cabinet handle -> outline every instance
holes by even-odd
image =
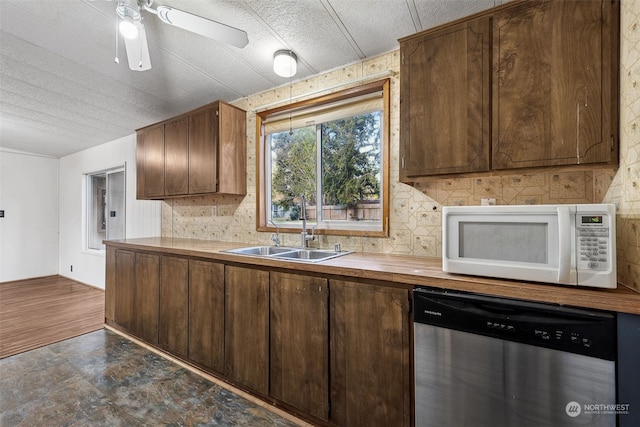
[[[405,168],[405,157],[403,156],[401,160],[401,166],[404,171]]]
[[[580,112],[581,102],[577,102],[577,106],[576,113],[577,114],[576,121],[576,150],[577,164],[580,164]]]
[[[588,105],[588,87],[586,86],[584,87],[585,95],[585,101],[584,106],[587,107]]]

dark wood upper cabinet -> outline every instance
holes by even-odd
[[[270,272],[270,385],[270,396],[291,405],[304,412],[320,419],[327,420],[329,415],[329,336],[328,307],[329,291],[327,279],[288,273]]]
[[[408,180],[412,177],[440,174],[485,171],[489,170],[490,118],[490,34],[489,17],[473,20],[407,40],[401,44],[401,137],[400,169],[402,180]]]
[[[164,122],[137,130],[136,162],[137,166],[137,199],[159,199],[189,195],[218,193],[242,195],[246,193],[246,112],[221,101],[217,101]]]
[[[416,177],[538,167],[581,165],[598,163],[615,164],[618,160],[618,144],[619,2],[608,0],[571,1],[550,0],[546,1],[516,1],[400,40],[401,66],[400,100],[400,180],[411,183]]]
[[[165,195],[169,196],[184,195],[188,194],[189,190],[189,183],[188,179],[189,171],[189,120],[187,116],[164,123],[165,145]]]
[[[165,175],[164,124],[158,124],[137,131],[137,148],[136,150],[137,198],[155,198],[164,196],[165,192]]]
[[[202,193],[213,193],[217,191],[217,173],[218,163],[217,156],[218,148],[217,115],[217,109],[208,108],[189,115],[189,164],[190,168],[189,179],[189,193],[193,194]]]
[[[617,102],[617,97],[612,97],[611,78],[611,38],[614,34],[612,27],[612,1],[548,1],[521,4],[495,14],[493,32],[494,66],[493,105],[493,169],[499,169],[608,162],[617,158],[610,121],[612,104]]]

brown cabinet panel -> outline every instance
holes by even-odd
[[[139,173],[138,178],[142,178],[142,186],[143,198],[149,198],[160,197],[164,195],[165,187],[165,176],[164,125],[160,124],[145,129],[138,132],[137,141],[141,148],[141,158],[137,158],[137,165]]]
[[[218,145],[217,118],[217,108],[208,108],[189,115],[189,194],[207,193],[217,192],[217,182],[218,162],[217,155]]]
[[[188,138],[189,132],[189,118],[185,116],[165,123],[165,127],[164,131],[165,135],[165,195],[169,196],[178,195],[184,195],[188,194],[189,152]]]
[[[427,34],[401,43],[401,163],[400,168],[402,181],[410,181],[410,177],[452,173],[489,171],[490,115],[490,29],[488,17],[483,17]]]
[[[327,280],[320,278],[286,273],[270,272],[270,334],[271,338],[270,369],[270,395],[315,417],[327,420],[329,413],[329,379],[328,375],[329,343],[328,304],[329,290]]]
[[[136,253],[131,251],[121,250],[117,250],[115,254],[115,286],[113,294],[115,299],[114,316],[114,322],[123,328],[133,333],[135,332],[134,303],[134,295],[136,275],[135,274],[135,265]]]
[[[158,343],[159,290],[160,268],[160,256],[146,253],[136,253],[135,260],[135,289],[134,293],[135,309],[135,335],[150,343],[154,344]]]
[[[203,366],[219,373],[224,373],[224,309],[225,305],[224,298],[224,265],[219,263],[189,259],[189,338],[188,353],[189,359]]]
[[[159,308],[158,343],[160,347],[180,356],[187,357],[188,321],[188,259],[169,256],[162,256],[161,265]]]
[[[268,394],[269,368],[269,273],[265,271],[226,265],[225,270],[225,373],[230,380],[264,395]]]
[[[604,13],[610,14],[611,2],[589,1],[548,1],[522,4],[505,10],[497,14],[494,21],[493,154],[493,169],[610,162],[612,156],[611,133],[607,121],[611,107],[610,101],[603,102],[603,84],[608,85],[603,73],[607,76],[604,54],[610,47],[606,34],[611,31],[603,31]]]
[[[247,155],[246,148],[246,112],[242,110],[222,102],[219,105],[218,129],[219,139],[218,162],[220,169],[218,184],[218,192],[228,194],[246,194],[246,159]],[[233,168],[228,166],[233,164]]]
[[[408,426],[410,422],[409,315],[409,296],[407,290],[346,281],[330,280],[331,379],[331,421],[341,426]]]
[[[111,323],[115,322],[116,297],[115,293],[117,284],[117,273],[116,254],[117,250],[112,247],[106,246],[106,253],[105,278],[105,323]]]
[[[157,199],[195,194],[224,193],[246,195],[246,112],[221,101],[217,101],[164,122],[137,130],[136,164],[137,168],[137,199]]]

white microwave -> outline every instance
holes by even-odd
[[[453,273],[569,285],[605,288],[616,288],[616,243],[615,204],[578,204],[573,205],[461,206],[443,208],[443,232],[442,251],[443,271]]]

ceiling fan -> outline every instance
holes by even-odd
[[[141,13],[142,9],[155,15],[163,22],[212,39],[224,42],[239,48],[245,47],[248,43],[247,33],[242,30],[168,6],[159,6],[155,9],[151,8],[152,0],[118,0],[116,11],[118,18],[118,28],[124,39],[129,67],[133,71],[145,71],[151,69],[151,65],[146,34]],[[117,51],[118,34],[116,32],[116,55],[115,62],[119,63]]]

